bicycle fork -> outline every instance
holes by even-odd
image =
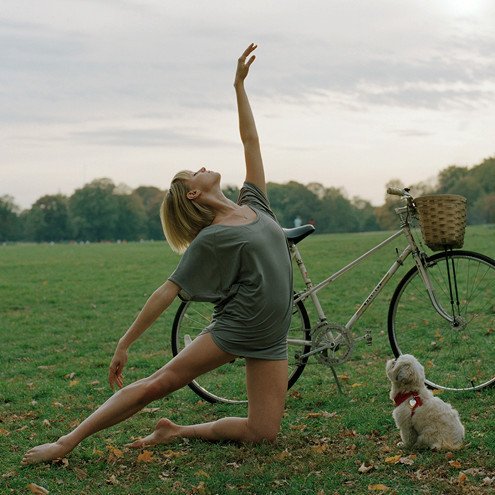
[[[440,316],[450,322],[452,328],[459,329],[463,324],[460,312],[460,305],[454,258],[448,255],[446,249],[445,263],[446,261],[446,271],[450,297],[451,315],[446,311],[441,304],[437,296],[431,277],[429,276],[427,263],[423,254],[413,254],[418,270],[425,286],[430,300],[433,306]]]

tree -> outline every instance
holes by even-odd
[[[277,217],[280,224],[286,227],[293,227],[295,218],[299,215],[305,224],[311,219],[316,219],[316,215],[319,205],[319,201],[315,194],[310,191],[303,185],[295,181],[291,181],[283,185],[272,183],[267,184],[268,195],[272,209]]]
[[[68,197],[61,195],[45,195],[36,201],[32,206],[27,216],[26,223],[27,230],[30,234],[30,238],[38,242],[49,241],[57,241],[66,240],[71,238],[71,232],[69,220],[68,201]]]
[[[165,192],[154,186],[142,186],[134,190],[133,194],[139,196],[145,209],[147,220],[146,219],[147,227],[148,237],[152,239],[163,239],[164,237],[160,217],[160,208],[164,198]]]
[[[115,239],[115,234],[117,222],[119,217],[117,196],[114,194],[115,184],[109,179],[104,178],[95,180],[81,188],[76,190],[69,200],[69,207],[74,226],[76,239],[83,240],[97,241],[109,239]]]
[[[228,185],[222,189],[223,194],[229,199],[235,202],[237,202],[239,195],[240,191],[238,187],[236,186]]]
[[[14,202],[14,198],[8,195],[0,196],[0,241],[4,242],[11,240],[16,240],[19,234],[18,229],[19,224],[18,219],[18,214],[19,208]]]
[[[116,239],[129,240],[137,240],[149,237],[148,236],[147,215],[141,199],[138,195],[130,194],[132,195],[116,195],[118,210],[118,215],[114,233]]]
[[[452,191],[456,189],[457,185],[468,173],[468,168],[451,165],[445,169],[440,172],[438,178],[438,187],[437,192],[443,194],[452,193]]]
[[[385,198],[385,202],[382,206],[375,208],[375,215],[380,229],[387,230],[392,230],[398,227],[398,218],[395,212],[395,208],[401,206],[401,202],[398,196],[386,194]],[[386,190],[390,187],[403,189],[404,187],[403,183],[398,179],[391,179],[386,185]]]

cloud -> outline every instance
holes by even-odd
[[[233,143],[227,140],[221,139],[213,139],[210,137],[201,137],[200,133],[196,132],[192,129],[188,132],[183,132],[175,131],[165,128],[150,128],[146,129],[138,128],[108,128],[103,129],[84,131],[77,131],[72,133],[71,137],[88,145],[142,147],[165,147],[180,148],[180,147],[197,148],[232,147]]]

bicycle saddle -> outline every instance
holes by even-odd
[[[315,226],[308,224],[302,226],[288,229],[284,228],[283,230],[288,240],[293,243],[296,244],[315,231]]]

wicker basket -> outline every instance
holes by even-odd
[[[463,244],[466,224],[466,198],[458,195],[432,195],[418,197],[414,200],[419,214],[419,218],[422,235],[427,246],[434,251],[439,251],[448,248],[462,248]]]

